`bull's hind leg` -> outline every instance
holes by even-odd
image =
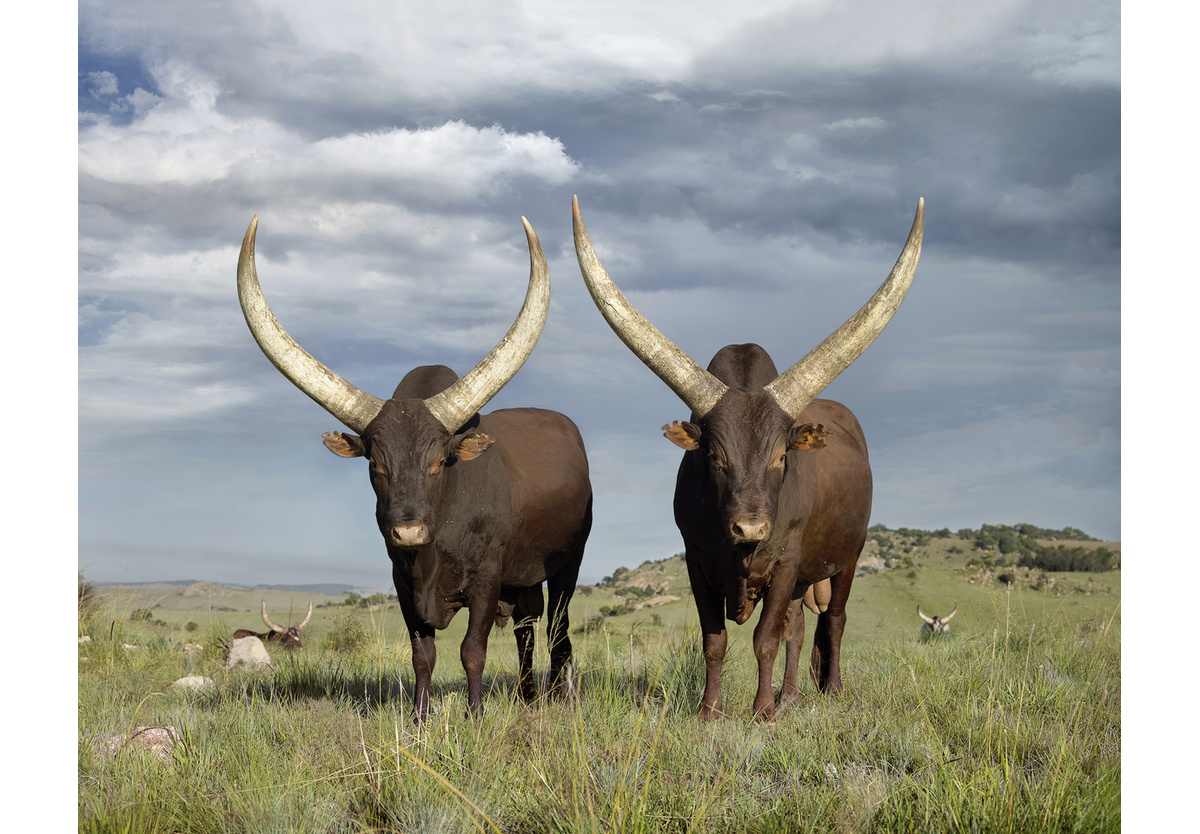
[[[846,621],[845,605],[849,597],[857,561],[857,555],[840,572],[831,578],[831,597],[827,610],[819,615],[815,631],[811,665],[812,678],[821,692],[837,696],[843,690],[840,669],[840,645]]]
[[[576,694],[572,661],[572,646],[569,636],[569,622],[568,606],[575,590],[585,546],[592,524],[592,497],[589,496],[584,512],[584,520],[570,556],[560,569],[548,577],[546,582],[549,605],[549,618],[547,624],[548,649],[550,656],[550,695],[571,701],[575,700]]]
[[[535,641],[535,625],[544,613],[544,603],[541,585],[521,591],[514,609],[514,634],[516,641],[519,661],[518,684],[521,696],[527,704],[537,698],[537,685],[533,671],[533,660]]]
[[[578,561],[571,566],[548,578],[547,587],[549,602],[549,617],[547,625],[547,634],[550,658],[550,694],[573,701],[576,696],[572,660],[572,644],[569,637],[569,623],[568,606],[575,589],[578,573]]]

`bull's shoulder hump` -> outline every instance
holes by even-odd
[[[488,424],[507,427],[524,427],[537,428],[558,426],[575,428],[573,421],[565,415],[556,411],[532,407],[499,409],[488,414],[480,416],[481,426],[486,431]]]
[[[583,450],[583,441],[578,428],[572,420],[562,413],[546,409],[534,408],[510,408],[495,411],[480,417],[480,429],[492,435],[502,444],[516,448],[539,443],[555,446],[565,445]]]
[[[831,400],[818,398],[809,403],[796,419],[795,426],[807,423],[819,424],[841,436],[840,441],[852,439],[865,450],[865,438],[862,428],[854,414],[842,403]]]
[[[795,425],[801,425],[805,423],[831,423],[846,429],[860,429],[857,419],[848,407],[837,401],[818,398],[809,403],[795,420]]]

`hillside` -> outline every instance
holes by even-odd
[[[856,579],[897,570],[914,580],[921,566],[956,570],[963,584],[983,586],[1018,586],[1036,590],[1046,589],[1053,597],[1072,592],[1080,583],[1066,577],[1079,573],[1097,573],[1120,568],[1120,543],[1097,541],[1078,529],[1047,530],[1024,524],[1014,526],[985,525],[978,529],[928,531],[905,528],[893,530],[881,525],[872,526],[857,566]],[[580,586],[576,595],[596,601],[596,611],[588,616],[595,622],[595,616],[615,616],[653,608],[691,595],[683,553],[660,560],[644,562],[636,568],[619,568],[595,586]]]
[[[1075,610],[1083,618],[1110,597],[1120,605],[1120,543],[1098,541],[1075,529],[1045,530],[1028,525],[985,525],[979,529],[929,531],[874,525],[860,558],[852,593],[849,632],[876,637],[903,635],[912,629],[918,604],[930,613],[945,613],[956,603],[962,612],[954,623],[965,631],[975,623],[991,630],[1006,591],[1023,591],[1024,616]],[[311,600],[317,609],[305,635],[318,643],[353,620],[361,622],[371,631],[395,640],[405,633],[395,595],[285,588],[238,588],[202,582],[91,587],[98,603],[106,609],[105,623],[142,620],[163,638],[176,631],[182,641],[204,636],[210,641],[232,628],[259,628],[261,601],[265,600],[273,620],[298,621]],[[595,585],[579,585],[570,606],[572,632],[637,631],[647,627],[692,630],[696,614],[682,553],[616,571]],[[442,640],[460,640],[467,618],[463,616],[453,619]]]

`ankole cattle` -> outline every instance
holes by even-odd
[[[261,610],[262,619],[269,629],[267,633],[258,633],[245,629],[236,630],[233,634],[233,639],[237,639],[251,636],[259,638],[265,644],[277,644],[286,649],[303,649],[299,633],[308,623],[311,618],[314,605],[310,602],[307,614],[299,623],[290,627],[283,627],[272,622],[268,616],[264,599]]]
[[[434,632],[447,626],[459,608],[469,609],[468,627],[459,654],[468,679],[468,709],[475,714],[482,710],[482,679],[489,631],[513,617],[519,660],[519,689],[528,701],[538,694],[532,671],[534,624],[544,611],[541,583],[547,583],[549,601],[548,637],[553,691],[573,696],[568,611],[592,518],[592,495],[584,446],[576,426],[561,413],[533,408],[512,408],[479,415],[478,410],[500,391],[527,359],[538,339],[548,311],[549,275],[540,241],[523,217],[532,264],[525,303],[506,337],[462,379],[446,366],[421,366],[407,373],[388,400],[381,400],[351,385],[304,351],[279,325],[261,293],[255,266],[256,215],[244,238],[238,268],[238,292],[247,323],[262,351],[285,376],[352,431],[325,433],[324,446],[341,458],[365,457],[376,498],[376,519],[393,567],[393,578],[411,643],[415,676],[414,708],[418,722],[428,717],[435,657]]]
[[[685,450],[677,475],[673,514],[685,544],[685,558],[702,629],[706,676],[699,717],[707,721],[722,712],[721,669],[727,645],[726,618],[743,625],[761,600],[764,607],[752,641],[758,664],[758,687],[752,710],[761,720],[775,716],[771,675],[781,639],[786,638],[786,664],[779,707],[791,705],[798,699],[797,671],[804,626],[801,602],[814,585],[828,600],[817,621],[811,664],[812,675],[820,690],[834,695],[841,691],[840,644],[846,621],[845,607],[871,513],[872,479],[865,440],[857,419],[844,405],[815,397],[866,349],[893,316],[913,279],[922,243],[923,201],[919,202],[906,245],[888,278],[868,303],[811,352],[781,375],[766,350],[755,344],[730,345],[717,352],[706,371],[652,325],[626,300],[597,259],[575,198],[573,202],[574,236],[581,273],[598,309],[624,343],[692,409],[689,420],[663,426],[666,438]]]
[[[918,615],[924,622],[922,629],[922,636],[927,637],[932,635],[949,633],[950,629],[948,622],[957,612],[957,605],[955,601],[952,611],[944,617],[935,616],[931,617],[923,613],[920,606],[918,606]]]

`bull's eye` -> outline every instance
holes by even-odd
[[[428,474],[430,475],[434,475],[440,472],[447,464],[447,458],[440,458],[429,467]]]

